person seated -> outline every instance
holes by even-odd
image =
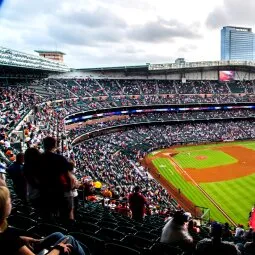
[[[231,241],[233,239],[233,235],[230,228],[229,223],[226,222],[224,225],[222,233],[222,240],[227,241]]]
[[[214,254],[221,255],[226,255],[224,254],[233,255],[238,255],[242,254],[240,252],[234,244],[226,241],[222,241],[222,225],[216,222],[213,222],[211,226],[211,239],[206,238],[201,240],[197,243],[196,250],[196,255],[205,255],[203,254],[210,255],[216,255]]]
[[[170,244],[176,245],[180,246],[183,250],[187,252],[191,252],[193,248],[193,239],[191,235],[189,234],[188,229],[186,225],[190,218],[190,215],[186,213],[183,210],[179,210],[174,213],[172,218],[170,218],[164,227],[162,231],[162,236],[161,234],[160,242]]]
[[[255,232],[252,232],[252,241],[250,242],[246,242],[244,246],[244,255],[251,255],[255,254]]]
[[[126,203],[124,202],[122,202],[122,203],[118,205],[115,209],[115,211],[125,216],[129,216],[130,212],[129,208],[128,208]]]
[[[5,181],[6,177],[5,178],[6,172],[5,168],[6,170],[6,165],[2,163],[0,163],[0,186],[7,186]]]
[[[12,207],[11,202],[10,193],[7,187],[1,186],[0,189],[0,249],[0,253],[5,252],[4,254],[13,255],[34,255],[45,249],[48,250],[47,255],[60,255],[64,254],[75,255],[85,255],[85,253],[79,242],[75,240],[72,236],[66,236],[59,232],[56,232],[42,239],[36,239],[26,236],[20,236],[18,232],[13,228],[8,227],[7,219],[11,212]]]
[[[16,159],[17,160],[6,169],[8,170],[6,170],[10,178],[12,179],[14,190],[16,194],[21,200],[26,201],[27,201],[27,182],[24,173],[23,168],[24,158],[24,154],[22,153],[18,153]]]

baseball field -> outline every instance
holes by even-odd
[[[156,151],[150,154],[144,159],[144,163],[149,167],[151,173],[177,200],[180,205],[194,213],[195,206],[205,207],[210,209],[210,215],[211,219],[223,222],[227,221],[233,224],[242,224],[247,226],[248,218],[248,214],[255,203],[255,141],[240,142],[222,143],[207,145],[177,147]]]

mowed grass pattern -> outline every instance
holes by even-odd
[[[246,226],[248,221],[248,214],[255,201],[255,161],[254,164],[254,174],[240,178],[227,181],[207,183],[201,183],[199,184],[235,222]],[[190,182],[186,181],[182,175],[178,172],[167,158],[158,158],[152,161],[163,177],[173,184],[176,188],[180,188],[183,194],[196,205],[211,208],[211,218],[221,222],[226,222],[225,218],[218,210],[201,192],[197,187]],[[174,148],[180,152],[181,157],[179,158],[175,157],[175,161],[179,163],[184,168],[198,168],[198,171],[202,171],[201,163],[193,157],[195,154],[207,156],[201,151],[204,150],[213,151],[210,149],[215,148],[217,151],[217,147],[236,145],[242,146],[255,151],[255,141],[243,141],[245,142],[225,143],[213,144],[209,145],[193,146]],[[207,165],[204,168],[215,166],[213,164]],[[190,152],[191,156],[187,157],[187,152]],[[221,155],[214,154],[216,157]],[[189,163],[189,160],[194,162]],[[202,162],[207,160],[201,160]]]
[[[242,224],[246,226],[248,221],[248,214],[250,211],[252,206],[255,202],[255,191],[254,187],[255,183],[255,174],[236,179],[222,182],[200,183],[200,185],[221,207],[236,223]]]
[[[234,142],[228,142],[212,144],[202,145],[196,145],[192,146],[180,147],[175,148],[176,151],[181,152],[191,152],[196,150],[209,149],[226,146],[238,145],[241,146],[255,150],[255,141],[238,141]]]
[[[215,200],[220,204],[222,208],[236,223],[240,223],[247,226],[248,218],[248,214],[255,201],[255,191],[254,187],[255,181],[255,174],[254,174],[240,178],[228,181],[220,182],[204,183],[200,183],[200,186]]]
[[[236,163],[238,160],[223,152],[219,150],[203,149],[199,150],[198,150],[187,152],[181,152],[178,154],[174,156],[174,160],[183,168],[190,168],[201,169],[210,167],[214,167],[231,164]],[[202,160],[195,158],[200,156],[205,156],[206,158]]]
[[[199,206],[210,208],[211,212],[211,218],[225,223],[226,219],[212,203],[203,195],[198,188],[191,183],[186,181],[182,175],[178,172],[176,171],[174,167],[171,163],[169,159],[165,158],[157,158],[152,161],[155,166],[163,177],[171,183],[174,187],[179,188],[184,195],[185,196],[196,205]]]

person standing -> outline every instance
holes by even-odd
[[[41,156],[39,176],[39,187],[41,199],[45,216],[51,218],[54,214],[64,219],[70,219],[70,215],[73,205],[72,196],[65,197],[65,193],[71,191],[71,179],[69,171],[71,170],[70,164],[65,157],[59,154],[55,153],[57,144],[55,138],[51,137],[47,137],[43,139],[44,152]]]
[[[136,220],[137,221],[142,221],[144,216],[145,208],[145,207],[147,203],[145,198],[140,192],[140,188],[141,187],[137,186],[134,188],[134,192],[129,195],[129,206],[131,210],[132,214],[132,219]]]

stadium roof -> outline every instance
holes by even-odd
[[[67,55],[66,54],[60,51],[56,51],[46,50],[34,50],[35,52],[40,53],[55,53],[63,55]]]
[[[32,69],[36,69],[44,71],[53,72],[64,72],[71,71],[69,67],[62,63],[51,60],[38,56],[21,52],[6,48],[2,47],[0,47],[0,66],[10,66],[22,68]]]
[[[147,64],[145,65],[128,66],[106,67],[90,68],[84,68],[74,69],[77,71],[122,71],[133,70],[137,70],[141,71],[142,70],[147,71],[148,69],[149,64]]]
[[[207,61],[193,62],[175,63],[153,64],[147,63],[146,65],[128,66],[107,67],[89,68],[72,69],[76,71],[93,72],[105,72],[109,71],[114,72],[139,72],[156,73],[160,73],[183,72],[181,71],[187,72],[197,70],[201,71],[202,70],[246,70],[255,71],[255,61],[240,61],[233,60],[229,61]]]

